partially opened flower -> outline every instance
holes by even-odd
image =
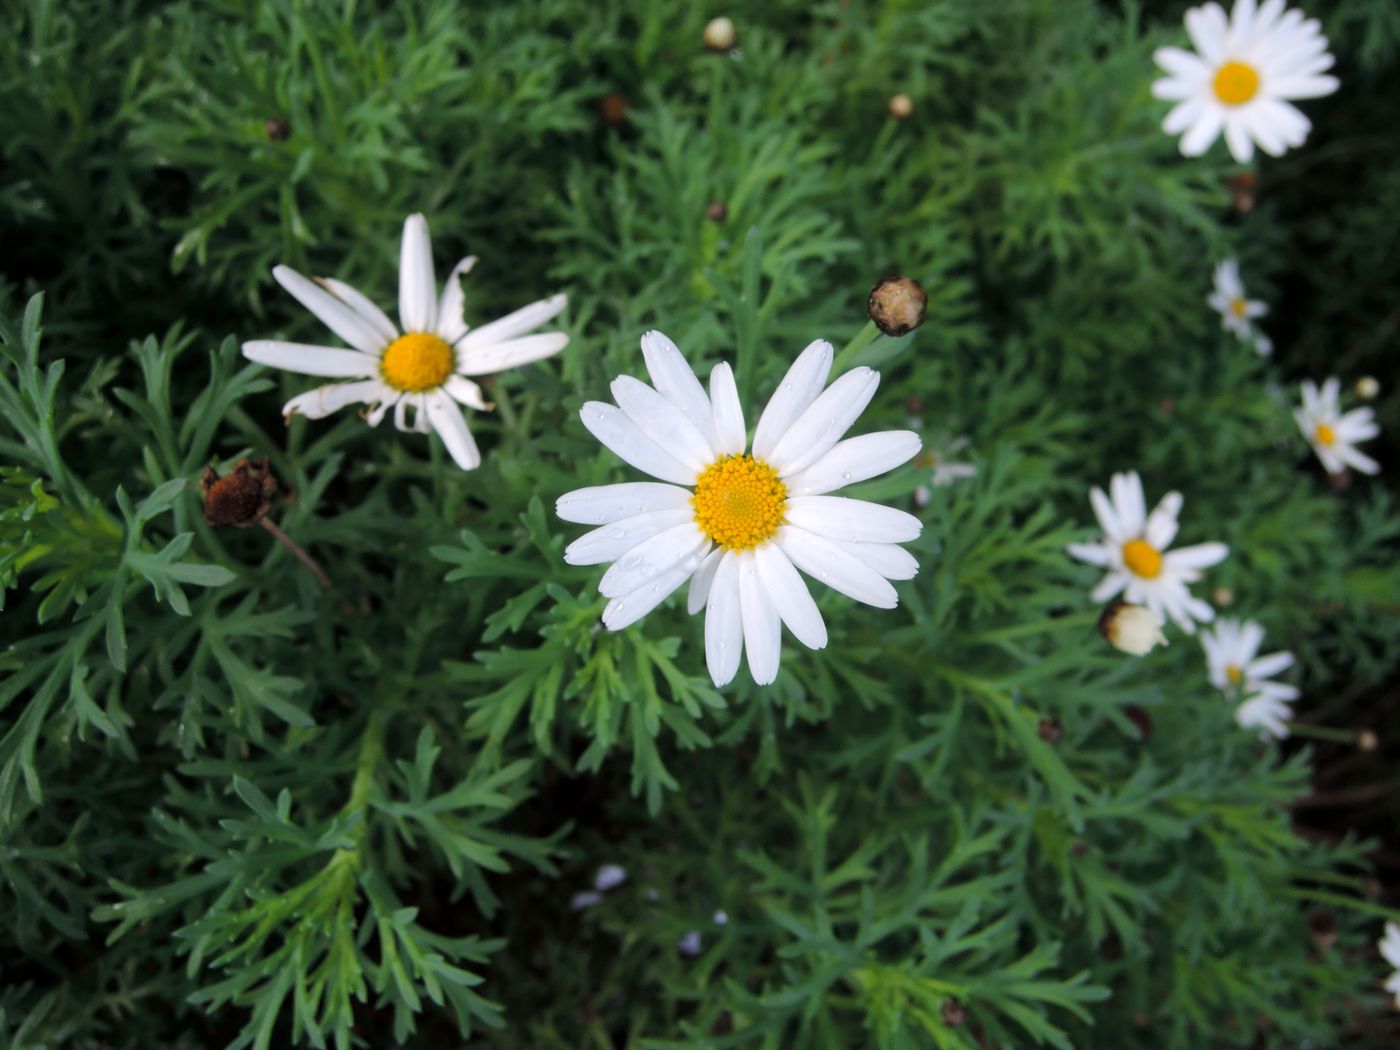
[[[1306,20],[1301,10],[1285,10],[1285,0],[1267,0],[1257,7],[1255,0],[1237,0],[1228,20],[1218,2],[1188,9],[1184,22],[1196,52],[1173,47],[1159,48],[1153,59],[1168,75],[1151,85],[1155,98],[1177,102],[1162,122],[1167,134],[1183,134],[1179,149],[1186,156],[1201,156],[1223,131],[1232,156],[1241,164],[1251,161],[1255,144],[1274,157],[1305,142],[1311,122],[1289,101],[1327,96],[1339,87],[1338,79],[1325,73],[1334,63],[1317,20]]]
[[[1259,656],[1265,630],[1256,622],[1225,618],[1203,634],[1201,640],[1206,656],[1209,682],[1229,698],[1242,700],[1236,711],[1236,721],[1245,728],[1260,728],[1269,736],[1280,738],[1288,735],[1286,723],[1290,715],[1289,704],[1299,696],[1296,686],[1271,680],[1274,676],[1288,669],[1295,662],[1292,652],[1281,651]]]
[[[1220,313],[1223,327],[1241,339],[1253,342],[1258,353],[1265,357],[1272,349],[1272,344],[1257,333],[1252,324],[1254,320],[1265,315],[1268,311],[1267,305],[1261,301],[1247,299],[1236,260],[1230,259],[1217,264],[1214,273],[1214,289],[1208,297],[1208,304]]]
[[[1114,474],[1110,485],[1111,499],[1095,486],[1089,496],[1104,536],[1100,542],[1069,545],[1068,550],[1074,558],[1108,569],[1108,573],[1090,594],[1094,602],[1105,602],[1122,592],[1127,603],[1143,605],[1158,615],[1172,618],[1186,633],[1194,633],[1196,622],[1211,622],[1215,610],[1191,594],[1188,585],[1200,579],[1202,570],[1223,560],[1230,551],[1223,543],[1205,543],[1167,551],[1177,533],[1182,497],[1174,491],[1164,496],[1149,516],[1146,512],[1143,489],[1138,473]]]
[[[602,622],[617,631],[643,617],[689,579],[688,611],[705,610],[706,664],[717,686],[733,679],[743,650],[756,683],[770,684],[778,675],[782,623],[801,643],[817,650],[827,644],[826,626],[799,570],[856,600],[880,608],[893,608],[899,599],[889,580],[911,579],[918,562],[897,544],[915,539],[921,528],[918,519],[900,510],[828,493],[886,472],[914,457],[921,445],[916,433],[894,430],[841,439],[872,398],[880,376],[868,368],[855,368],[825,387],[834,356],[830,344],[818,340],[807,347],[790,368],[760,416],[749,452],[742,407],[730,366],[722,362],[711,370],[708,395],[674,344],[658,331],[642,336],[643,355],[654,387],[624,374],[611,384],[617,405],[588,401],[581,410],[582,423],[619,458],[661,481],[616,484],[576,490],[559,498],[556,511],[564,520],[600,526],[571,543],[564,555],[571,565],[611,563],[598,588],[609,599]]]
[[[1384,958],[1395,970],[1385,983],[1385,989],[1395,997],[1396,1006],[1400,1008],[1400,924],[1391,921],[1386,923],[1383,937],[1379,944],[1379,951]]]
[[[1366,406],[1343,414],[1339,406],[1340,382],[1336,377],[1326,379],[1320,390],[1312,381],[1304,380],[1302,384],[1302,406],[1294,411],[1295,420],[1329,474],[1341,474],[1349,467],[1368,474],[1377,474],[1380,468],[1376,461],[1357,449],[1356,444],[1380,434],[1372,409]]]
[[[472,331],[464,321],[460,278],[471,270],[476,257],[463,258],[452,270],[439,296],[437,291],[427,223],[420,213],[405,220],[401,248],[399,299],[400,329],[382,310],[354,288],[332,278],[308,278],[284,265],[273,268],[274,279],[348,345],[349,349],[269,340],[244,342],[243,355],[254,361],[293,372],[346,379],[291,398],[282,411],[289,417],[299,413],[316,420],[352,403],[369,405],[364,417],[374,427],[392,407],[398,429],[438,433],[457,465],[468,470],[480,465],[480,454],[459,406],[489,410],[479,386],[467,377],[491,374],[554,355],[569,342],[565,332],[526,334],[558,315],[566,305],[566,296],[558,293]]]

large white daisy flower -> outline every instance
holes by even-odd
[[[1261,301],[1247,299],[1236,260],[1230,259],[1217,264],[1214,273],[1214,288],[1207,301],[1221,316],[1222,327],[1230,331],[1242,340],[1253,341],[1257,351],[1263,356],[1272,350],[1271,344],[1266,343],[1267,349],[1261,346],[1251,322],[1269,312],[1267,305]]]
[[[1110,484],[1111,499],[1097,486],[1090,491],[1090,500],[1104,536],[1100,542],[1069,545],[1068,551],[1075,558],[1110,570],[1090,594],[1094,602],[1104,602],[1123,592],[1126,602],[1145,606],[1160,616],[1168,616],[1188,633],[1195,633],[1195,622],[1209,623],[1215,616],[1211,606],[1190,594],[1188,585],[1202,578],[1201,570],[1216,564],[1229,555],[1225,543],[1205,543],[1167,551],[1179,528],[1177,519],[1183,500],[1178,492],[1168,492],[1149,516],[1146,512],[1143,489],[1138,473],[1114,474]]]
[[[921,443],[913,431],[888,431],[841,439],[874,395],[880,375],[866,367],[855,368],[826,387],[834,352],[827,341],[812,342],[794,362],[760,416],[749,453],[743,412],[730,366],[722,362],[711,370],[708,395],[674,344],[660,332],[648,332],[640,342],[653,387],[624,374],[610,386],[618,405],[588,401],[580,412],[585,427],[622,460],[661,481],[617,484],[575,490],[559,498],[556,511],[563,520],[600,526],[574,541],[564,553],[570,565],[613,563],[600,580],[599,591],[610,599],[601,616],[606,627],[617,631],[638,620],[689,579],[689,612],[705,611],[706,662],[716,686],[732,680],[744,649],[754,681],[763,685],[775,680],[780,662],[780,623],[808,648],[821,649],[828,643],[825,623],[798,569],[855,600],[880,608],[893,608],[899,599],[889,580],[911,579],[918,562],[897,544],[914,540],[922,528],[917,518],[900,510],[828,493],[893,469],[916,455]]]
[[[1378,462],[1356,449],[1357,443],[1377,436],[1379,432],[1371,407],[1362,407],[1343,414],[1339,406],[1340,382],[1336,377],[1329,377],[1320,389],[1308,379],[1302,382],[1302,406],[1294,411],[1295,420],[1329,474],[1342,474],[1349,466],[1366,474],[1376,474],[1379,470]]]
[[[1385,983],[1386,990],[1395,996],[1395,1004],[1400,1008],[1400,924],[1392,921],[1386,923],[1383,937],[1379,944],[1379,950],[1383,957],[1395,970]]]
[[[472,331],[464,321],[460,278],[472,269],[476,257],[463,258],[453,269],[438,296],[427,223],[420,213],[406,218],[401,243],[399,302],[400,330],[377,305],[353,288],[332,278],[308,278],[284,265],[273,268],[276,281],[347,344],[350,349],[268,340],[245,341],[242,353],[252,361],[294,372],[352,380],[326,385],[290,399],[283,414],[321,418],[349,404],[369,404],[365,417],[372,427],[393,407],[397,429],[438,433],[456,463],[465,470],[480,465],[481,456],[458,405],[488,411],[480,386],[466,377],[490,374],[552,356],[569,343],[567,333],[553,332],[525,335],[561,312],[568,301],[563,293],[541,300]]]
[[[1196,53],[1172,47],[1156,50],[1154,60],[1168,75],[1152,84],[1153,96],[1178,103],[1163,120],[1163,131],[1174,136],[1184,132],[1179,145],[1184,156],[1201,156],[1223,131],[1231,154],[1240,164],[1250,162],[1256,142],[1268,155],[1279,156],[1304,142],[1311,126],[1307,118],[1288,101],[1326,96],[1337,90],[1340,81],[1324,72],[1335,63],[1317,20],[1306,20],[1301,10],[1285,10],[1285,0],[1237,0],[1229,19],[1219,4],[1213,2],[1186,11],[1185,24]]]
[[[1256,622],[1225,618],[1201,635],[1210,683],[1231,699],[1241,699],[1234,715],[1239,725],[1246,728],[1259,728],[1268,736],[1280,739],[1288,735],[1286,724],[1291,712],[1288,705],[1300,695],[1297,687],[1270,680],[1294,664],[1292,652],[1280,651],[1260,656],[1258,652],[1264,638],[1264,629]]]

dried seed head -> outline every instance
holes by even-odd
[[[1308,931],[1314,942],[1319,949],[1325,951],[1335,944],[1338,934],[1336,921],[1333,915],[1327,912],[1318,910],[1309,912],[1306,918]]]
[[[913,108],[912,100],[909,95],[901,92],[892,96],[888,102],[888,112],[895,120],[904,120],[912,114]]]
[[[1357,379],[1354,386],[1355,395],[1363,400],[1372,400],[1377,397],[1380,391],[1379,381],[1375,377],[1367,375]]]
[[[1063,734],[1062,724],[1058,719],[1051,717],[1040,719],[1038,733],[1041,739],[1052,744],[1059,742]]]
[[[1169,644],[1162,631],[1163,621],[1160,616],[1145,607],[1116,602],[1106,608],[1100,618],[1098,626],[1100,632],[1109,643],[1121,651],[1137,656],[1145,655],[1158,645]]]
[[[1224,586],[1216,586],[1212,592],[1212,602],[1217,606],[1223,608],[1229,607],[1233,604],[1235,597],[1232,590]]]
[[[706,215],[709,220],[715,223],[723,223],[727,218],[728,213],[727,206],[723,201],[715,200],[707,204]]]
[[[1146,741],[1152,732],[1152,719],[1145,709],[1137,705],[1132,705],[1125,709],[1124,714],[1138,729],[1141,741]]]
[[[628,108],[628,101],[626,96],[618,91],[604,97],[599,104],[599,117],[609,127],[618,128],[624,125],[626,121]]]
[[[267,120],[265,124],[265,133],[268,139],[275,142],[282,142],[287,141],[291,134],[291,127],[286,119],[278,115]]]
[[[719,17],[710,21],[705,28],[703,38],[705,46],[714,52],[726,52],[732,49],[737,41],[737,34],[733,23],[728,17]]]
[[[1230,192],[1233,207],[1239,214],[1246,214],[1254,208],[1256,200],[1257,177],[1252,171],[1226,177],[1224,181],[1226,188]]]
[[[949,999],[943,1002],[940,1011],[942,1021],[947,1028],[960,1028],[966,1022],[966,1010],[964,1006],[955,1000]]]
[[[924,322],[927,303],[927,295],[918,283],[908,277],[896,276],[882,280],[875,285],[870,294],[868,304],[869,317],[885,335],[895,337],[904,335],[917,328]]]
[[[200,491],[203,498],[206,522],[217,527],[249,527],[261,521],[271,509],[271,502],[277,491],[277,484],[270,471],[266,457],[255,463],[245,458],[238,461],[227,475],[221,476],[211,467],[206,467],[201,479]]]
[[[1377,733],[1369,728],[1358,730],[1356,737],[1356,745],[1358,749],[1364,752],[1371,752],[1376,750],[1379,746],[1380,741]]]

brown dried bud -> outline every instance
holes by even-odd
[[[1335,943],[1338,935],[1336,922],[1334,916],[1327,912],[1318,910],[1309,912],[1306,918],[1306,922],[1309,934],[1318,948],[1323,951],[1330,949]]]
[[[876,284],[870,294],[868,304],[868,316],[885,335],[895,337],[904,335],[919,327],[925,320],[927,295],[918,283],[908,277],[894,276],[883,280]]]
[[[896,120],[903,120],[909,117],[913,111],[913,104],[909,95],[901,92],[892,96],[889,100],[888,105],[889,114]]]
[[[723,201],[713,200],[707,206],[706,211],[706,215],[709,220],[715,223],[722,223],[727,219],[728,211],[727,206]]]
[[[238,461],[227,475],[221,476],[211,467],[206,467],[201,479],[200,492],[204,501],[205,519],[208,524],[220,527],[249,527],[260,522],[270,512],[272,499],[277,492],[277,484],[270,471],[266,457],[255,463],[245,458]]]
[[[1379,746],[1379,738],[1377,733],[1367,727],[1358,731],[1356,735],[1356,745],[1362,752],[1371,752],[1376,750]]]
[[[940,1011],[942,1021],[946,1027],[954,1029],[961,1027],[966,1022],[966,1010],[964,1006],[955,1000],[949,999],[943,1002]]]
[[[1246,214],[1254,208],[1256,201],[1257,176],[1251,172],[1245,172],[1235,175],[1226,177],[1224,183],[1231,195],[1233,208],[1240,214]]]
[[[703,36],[705,46],[714,52],[726,52],[732,49],[737,41],[737,34],[733,23],[728,17],[719,17],[712,20],[706,25]]]
[[[283,142],[288,140],[291,134],[291,126],[285,118],[279,116],[268,119],[265,124],[265,133],[268,139],[275,142]]]
[[[628,108],[628,101],[625,95],[619,92],[614,92],[604,97],[599,104],[599,117],[609,127],[618,128],[624,125],[626,121]]]
[[[1063,732],[1062,725],[1058,719],[1051,717],[1040,719],[1038,730],[1038,734],[1043,741],[1054,745],[1062,738]]]
[[[1138,705],[1131,705],[1125,709],[1125,715],[1138,729],[1141,741],[1146,741],[1152,732],[1152,720],[1147,711]]]

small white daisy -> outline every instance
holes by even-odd
[[[915,467],[929,471],[929,483],[916,488],[914,495],[916,505],[920,507],[926,506],[932,498],[932,489],[974,477],[977,469],[972,463],[950,461],[951,457],[969,445],[968,437],[958,437],[944,443],[940,449],[926,448],[915,458]]]
[[[1313,382],[1306,380],[1302,383],[1302,406],[1294,411],[1295,420],[1329,474],[1342,474],[1349,466],[1369,475],[1380,471],[1377,462],[1357,449],[1356,444],[1380,434],[1372,409],[1366,406],[1343,414],[1339,406],[1340,382],[1336,377],[1326,379],[1320,390]]]
[[[1287,722],[1291,715],[1288,705],[1300,695],[1297,687],[1270,680],[1294,664],[1292,652],[1280,651],[1260,656],[1258,652],[1264,638],[1264,629],[1256,622],[1225,618],[1201,635],[1201,640],[1206,656],[1209,681],[1228,698],[1242,700],[1235,712],[1236,721],[1244,728],[1259,728],[1268,736],[1279,739],[1288,736]]]
[[[318,419],[350,404],[369,404],[364,418],[375,427],[393,407],[398,430],[424,432],[436,430],[456,463],[465,470],[479,466],[481,457],[458,405],[489,411],[479,386],[466,377],[495,373],[554,355],[569,343],[567,333],[553,332],[525,335],[562,312],[568,300],[560,293],[471,331],[463,319],[463,294],[459,280],[475,265],[475,256],[462,259],[453,269],[438,296],[427,223],[420,213],[405,220],[401,245],[399,301],[400,330],[377,305],[352,287],[331,278],[308,278],[284,265],[273,269],[275,280],[347,344],[351,349],[268,340],[245,341],[242,353],[252,361],[294,372],[353,380],[326,385],[290,399],[283,413]]]
[[[1268,306],[1261,301],[1247,299],[1236,260],[1230,259],[1217,264],[1214,273],[1214,288],[1207,301],[1221,316],[1222,327],[1236,335],[1239,339],[1254,342],[1256,351],[1265,357],[1272,349],[1272,344],[1257,334],[1252,322],[1268,312]]]
[[[1100,542],[1069,545],[1068,551],[1074,558],[1110,570],[1090,594],[1094,602],[1105,602],[1122,592],[1128,603],[1143,605],[1159,616],[1168,616],[1188,633],[1194,633],[1196,620],[1205,624],[1214,618],[1213,608],[1190,593],[1188,585],[1202,578],[1201,570],[1221,562],[1230,552],[1225,544],[1213,542],[1167,551],[1179,528],[1177,519],[1183,500],[1179,493],[1169,492],[1148,516],[1142,486],[1138,473],[1114,474],[1110,485],[1111,499],[1097,486],[1090,491],[1090,500],[1104,536]]]
[[[1400,924],[1391,921],[1386,924],[1383,937],[1379,944],[1379,949],[1382,956],[1395,970],[1385,983],[1385,990],[1395,996],[1395,1005],[1400,1008]]]
[[[812,342],[795,361],[764,409],[748,449],[743,412],[730,365],[718,363],[710,374],[708,395],[675,345],[660,332],[648,332],[640,342],[653,387],[625,374],[611,384],[618,406],[588,401],[580,412],[585,427],[622,460],[664,482],[623,483],[576,490],[559,498],[555,512],[566,521],[600,526],[571,543],[564,556],[571,565],[612,563],[598,585],[609,600],[602,617],[606,627],[617,631],[638,620],[690,579],[688,611],[705,610],[706,662],[713,681],[720,686],[734,678],[744,649],[755,683],[774,682],[780,663],[781,623],[805,646],[819,650],[827,644],[826,625],[798,569],[854,599],[879,608],[893,608],[899,599],[889,580],[908,580],[917,573],[917,561],[897,544],[914,540],[922,528],[917,518],[900,510],[827,493],[889,471],[915,456],[921,444],[914,432],[894,430],[841,439],[873,397],[880,375],[866,367],[855,368],[826,387],[834,352],[827,341]]]
[[[1237,0],[1229,19],[1219,4],[1213,2],[1188,10],[1184,19],[1195,53],[1171,46],[1155,51],[1154,60],[1168,75],[1151,85],[1155,97],[1177,103],[1163,120],[1163,130],[1169,135],[1183,134],[1179,146],[1184,156],[1201,156],[1223,131],[1231,154],[1240,164],[1251,161],[1255,144],[1274,157],[1304,143],[1311,126],[1307,118],[1288,101],[1326,96],[1338,90],[1339,80],[1324,73],[1335,63],[1317,19],[1306,20],[1301,10],[1285,10],[1285,0],[1267,0],[1257,7],[1255,0]]]

